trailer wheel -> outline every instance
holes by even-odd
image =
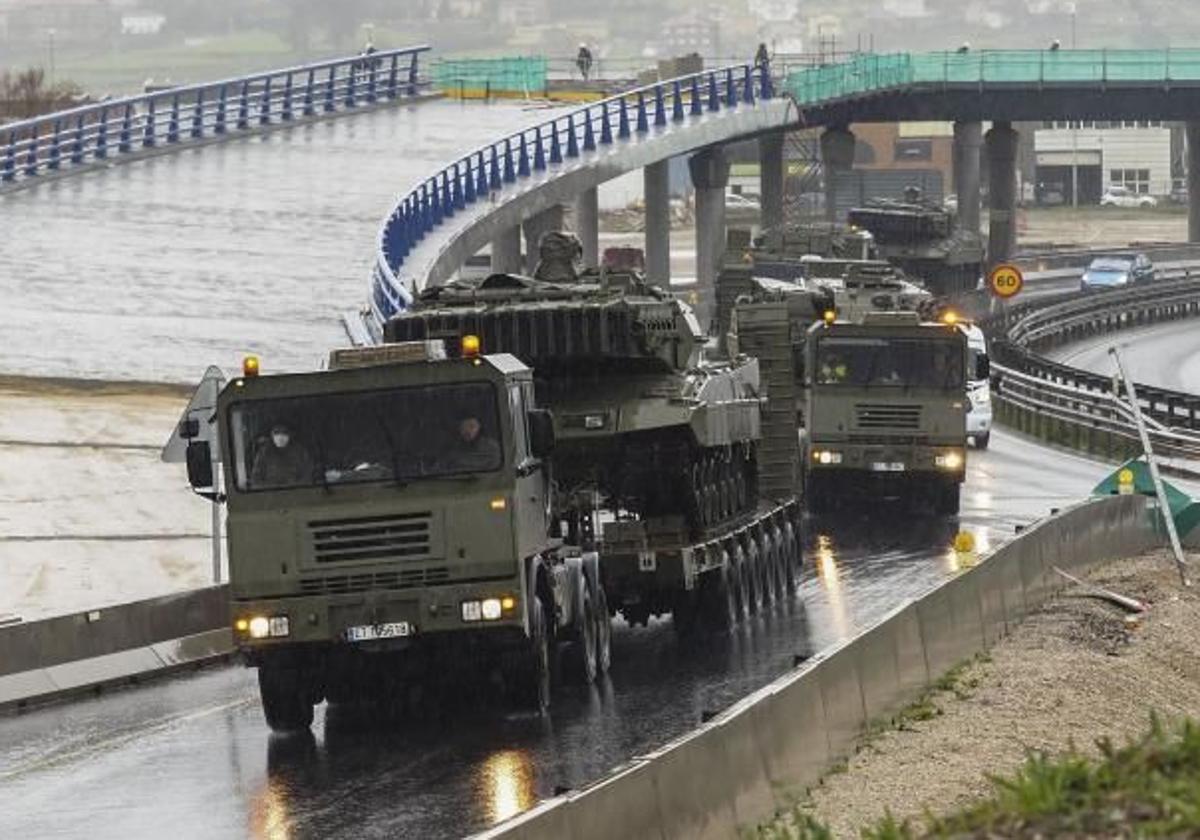
[[[606,594],[602,585],[597,582],[596,591],[597,597],[595,611],[596,630],[595,637],[597,675],[601,676],[609,672],[611,665],[611,639],[612,635],[611,616],[608,607]]]
[[[552,686],[549,630],[544,607],[539,599],[535,597],[529,617],[530,635],[516,657],[516,663],[505,676],[509,694],[515,705],[521,710],[543,714],[549,710]]]
[[[797,591],[799,584],[799,578],[802,568],[800,547],[796,537],[795,531],[791,523],[787,522],[781,532],[781,543],[784,551],[786,575],[785,580],[788,593],[793,594]]]
[[[754,538],[749,538],[745,552],[745,563],[747,583],[747,591],[745,599],[748,614],[758,614],[764,606],[764,590],[763,559],[758,546]]]
[[[716,632],[722,632],[731,629],[737,622],[740,608],[738,595],[737,568],[731,558],[726,553],[720,567],[705,574],[701,580],[700,596],[701,614],[707,628]]]
[[[585,685],[595,681],[598,673],[597,654],[597,621],[590,588],[585,579],[581,599],[581,607],[576,619],[574,630],[575,637],[566,647],[565,656],[567,677],[573,682]]]
[[[311,725],[313,718],[313,705],[309,684],[300,668],[263,664],[258,669],[258,679],[263,710],[268,725],[273,731],[284,733],[307,730]]]

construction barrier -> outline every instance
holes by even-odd
[[[232,652],[227,586],[217,586],[31,622],[6,625],[0,629],[0,708],[42,700],[104,685],[130,681],[141,676],[225,656]]]
[[[634,759],[594,785],[547,800],[531,810],[475,837],[490,840],[600,840],[604,838],[726,838],[771,816],[820,779],[834,763],[852,754],[868,724],[889,719],[947,670],[991,646],[1064,584],[1053,568],[1070,569],[1140,553],[1156,541],[1144,496],[1122,496],[1087,501],[1041,521],[967,570],[918,599],[898,609],[855,638],[758,691],[704,725],[651,754]]]
[[[443,60],[434,63],[433,70],[434,87],[446,97],[464,99],[523,98],[545,95],[547,90],[547,59],[543,57],[517,57],[507,58]]]

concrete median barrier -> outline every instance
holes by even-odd
[[[533,811],[476,836],[507,840],[630,838],[728,838],[788,805],[837,761],[853,753],[871,721],[890,718],[947,670],[985,649],[1062,586],[1051,567],[1074,568],[1140,552],[1157,540],[1144,497],[1126,496],[1088,501],[1041,521],[953,579],[887,616],[851,641],[785,675],[691,732],[592,786],[543,803]]]
[[[227,588],[217,586],[0,628],[0,708],[16,706],[125,681],[229,655],[232,649]]]

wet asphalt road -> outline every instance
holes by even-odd
[[[1118,347],[1131,377],[1137,382],[1200,395],[1200,324],[1192,318],[1098,337],[1062,348],[1047,355],[1065,364],[1104,375],[1116,374],[1116,366],[1108,351],[1113,344]]]
[[[755,618],[732,635],[689,646],[678,642],[668,620],[634,630],[619,624],[614,635],[614,669],[602,687],[561,689],[549,721],[503,715],[473,702],[440,704],[446,714],[386,724],[320,706],[311,738],[272,738],[261,717],[253,672],[234,667],[216,669],[0,720],[0,837],[164,838],[456,838],[517,813],[561,787],[576,787],[694,727],[705,711],[719,710],[793,667],[795,655],[811,654],[845,638],[958,570],[950,546],[957,524],[887,517],[875,511],[857,518],[810,522],[805,581],[797,598]],[[975,532],[983,549],[1011,537],[1015,525],[1027,523],[1055,507],[1083,497],[1111,469],[1103,464],[1035,447],[1006,433],[996,432],[989,452],[971,454],[961,525]]]

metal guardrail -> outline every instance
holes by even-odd
[[[1117,378],[1085,371],[1045,358],[1039,352],[1095,335],[1190,317],[1200,317],[1200,278],[1191,277],[1189,268],[1172,272],[1170,278],[1124,290],[1083,296],[1074,293],[1028,304],[982,322],[993,338],[992,351],[997,400],[1041,418],[1053,419],[1089,436],[1099,433],[1120,438],[1136,446],[1138,439],[1131,406],[1118,396],[1121,392]],[[1144,384],[1136,384],[1140,409],[1148,425],[1155,450],[1165,457],[1200,462],[1200,396]]]
[[[0,187],[62,169],[146,151],[162,146],[181,146],[272,124],[279,124],[414,95],[429,84],[419,74],[419,56],[431,48],[419,45],[314,63],[95,103],[0,126]]]
[[[733,108],[752,106],[757,100],[774,98],[774,83],[767,68],[746,63],[706,71],[633,89],[525,129],[470,152],[440,170],[402,197],[381,227],[371,281],[370,308],[379,324],[410,304],[414,293],[398,278],[406,257],[431,231],[456,212],[478,201],[494,201],[497,193],[517,188],[524,180],[584,155],[596,154],[621,143],[635,142],[651,130]]]

